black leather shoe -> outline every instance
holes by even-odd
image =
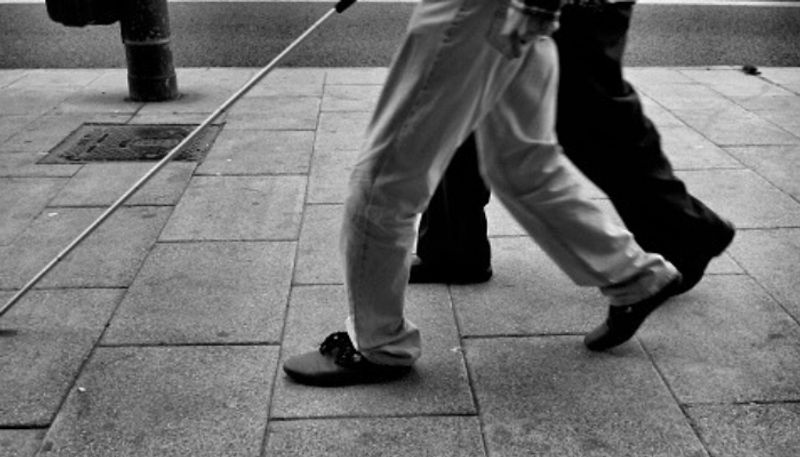
[[[683,276],[683,280],[680,286],[675,290],[674,295],[678,295],[686,292],[692,289],[701,281],[710,262],[713,258],[722,254],[729,246],[732,242],[734,238],[736,230],[733,224],[727,221],[723,221],[723,226],[718,235],[709,244],[708,250],[689,260],[674,260],[673,263]]]
[[[409,283],[414,284],[432,283],[464,285],[484,283],[490,280],[493,274],[492,268],[488,266],[484,268],[469,269],[455,268],[422,261],[419,257],[415,257],[410,270]]]
[[[340,386],[386,382],[405,376],[412,368],[408,366],[395,366],[381,365],[370,362],[359,352],[355,349],[346,332],[337,332],[328,336],[320,346],[318,350],[292,357],[285,361],[283,367],[285,373],[296,382],[303,384],[324,387]]]
[[[674,295],[681,286],[682,279],[680,275],[653,296],[633,304],[624,306],[610,306],[607,319],[600,325],[587,334],[584,338],[584,343],[587,348],[594,351],[603,351],[619,345],[630,340],[648,316],[656,309]]]

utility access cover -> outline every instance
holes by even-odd
[[[116,161],[151,161],[160,160],[196,128],[196,125],[178,124],[115,124],[85,123],[63,140],[42,159],[37,162],[43,164],[67,164]],[[173,160],[201,162],[204,158],[222,127],[221,125],[209,125],[193,140],[184,147]]]

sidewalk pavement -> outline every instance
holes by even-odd
[[[647,322],[636,339],[607,354],[588,353],[580,336],[604,317],[606,303],[596,291],[573,286],[494,201],[489,209],[496,278],[482,286],[411,286],[407,313],[424,331],[425,353],[412,377],[392,384],[338,389],[309,388],[290,383],[280,371],[281,358],[314,347],[327,333],[344,328],[345,302],[337,246],[346,179],[386,72],[382,69],[279,69],[269,76],[225,115],[225,125],[205,161],[171,163],[25,296],[0,322],[0,456],[530,456],[800,456],[800,164],[800,68],[764,68],[760,76],[747,76],[736,68],[630,68],[627,74],[644,96],[646,111],[660,127],[667,153],[692,192],[740,227],[732,248],[711,264],[709,274],[695,290],[670,302]],[[141,162],[46,165],[35,163],[82,123],[198,123],[241,86],[256,69],[179,69],[180,101],[147,104],[126,102],[125,70],[0,70],[0,299],[3,303],[154,164]],[[592,195],[611,210],[602,193]]]

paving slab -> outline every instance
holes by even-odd
[[[800,138],[775,125],[756,114],[736,105],[710,109],[673,109],[672,112],[680,119],[715,143],[721,146],[733,146],[794,144],[800,143]]]
[[[0,145],[0,151],[13,152],[48,152],[59,144],[70,134],[76,130],[84,123],[105,123],[124,124],[131,116],[127,114],[121,115],[102,113],[75,113],[65,114],[49,113],[28,124],[24,128]]]
[[[244,97],[275,96],[306,96],[321,97],[323,93],[327,70],[323,68],[305,68],[280,68],[273,71],[267,75],[248,92]]]
[[[764,96],[776,96],[793,95],[791,92],[770,81],[758,76],[746,74],[737,68],[723,69],[716,68],[712,69],[694,68],[680,68],[679,73],[733,100],[754,98]]]
[[[489,283],[470,286],[451,286],[451,293],[463,336],[560,334],[565,333],[584,333],[603,321],[608,301],[596,289],[578,287],[527,237],[492,238],[494,276]]]
[[[133,115],[145,105],[139,102],[133,102],[128,98],[130,95],[127,89],[109,89],[85,88],[73,93],[56,106],[55,113],[71,114],[72,113],[98,113],[121,114]]]
[[[122,298],[123,291],[109,289],[30,291],[3,317],[2,326],[4,332],[0,346],[0,383],[3,387],[0,391],[0,426],[20,426],[49,425],[78,374],[80,369],[99,338],[118,303]],[[1,293],[2,303],[11,298],[11,293]]]
[[[309,178],[309,186],[307,202],[311,204],[320,203],[344,203],[348,190],[348,181],[359,154],[359,150],[317,148],[314,153]]]
[[[289,380],[283,373],[279,373],[272,405],[271,418],[289,418],[436,415],[462,415],[475,413],[475,406],[471,394],[454,318],[445,286],[412,286],[408,290],[406,311],[409,319],[420,325],[423,336],[423,355],[409,375],[392,383],[360,386],[344,389],[323,389],[299,385]],[[315,349],[329,333],[344,330],[344,320],[347,314],[347,304],[343,286],[306,286],[293,288],[282,352],[283,358]]]
[[[0,71],[0,87],[5,87],[11,84],[20,79],[29,71],[29,69],[4,69]]]
[[[166,222],[171,209],[167,207],[125,207],[117,211],[58,264],[40,281],[37,287],[126,287],[130,285],[140,266]],[[74,208],[52,208],[41,213],[12,244],[0,248],[0,288],[17,288],[22,286],[54,258],[102,213],[102,209]]]
[[[332,85],[330,84],[325,86],[325,91],[322,100],[321,110],[329,112],[358,111],[372,112],[376,105],[382,88],[380,85],[365,85],[361,84],[345,85]]]
[[[800,400],[800,384],[796,381],[800,375],[800,326],[753,280],[744,276],[709,276],[690,293],[674,299],[652,315],[638,335],[678,399],[684,403]]]
[[[161,241],[195,240],[294,240],[298,238],[306,182],[307,178],[298,176],[228,177],[200,176],[193,178],[160,237]]]
[[[416,417],[412,418],[351,419],[272,421],[269,426],[266,455],[277,457],[322,457],[366,457],[410,455],[424,457],[484,457],[479,421],[476,417]]]
[[[109,206],[127,191],[155,165],[154,160],[145,162],[101,163],[86,163],[69,181],[51,202],[50,206]],[[124,205],[150,206],[176,205],[188,183],[197,165],[195,162],[172,162],[167,164],[130,198]]]
[[[763,110],[757,112],[760,117],[792,134],[797,137],[800,137],[800,116],[798,116],[796,111],[789,111],[783,110],[779,111]]]
[[[654,85],[673,84],[694,84],[696,81],[684,74],[681,69],[675,68],[643,67],[626,67],[624,70],[624,76],[630,83],[636,87],[645,87]]]
[[[677,174],[686,184],[691,193],[717,212],[730,220],[739,228],[792,227],[800,227],[800,204],[788,195],[751,170],[717,169],[719,170],[703,170],[679,171]]]
[[[6,430],[0,429],[0,455],[7,457],[34,457],[35,454],[45,434],[45,430],[30,429]]]
[[[51,427],[42,446],[43,455],[92,457],[153,455],[164,456],[255,456],[259,454],[267,422],[267,405],[277,357],[277,348],[258,346],[219,347],[98,348],[80,376]]]
[[[334,68],[326,69],[326,84],[372,84],[383,85],[388,75],[388,69],[384,67],[371,67],[369,68]]]
[[[707,456],[690,425],[647,357],[638,345],[628,345],[616,353],[591,354],[583,348],[580,337],[565,336],[559,337],[473,339],[466,340],[466,357],[480,408],[489,455],[518,456],[646,456],[650,457]]]
[[[663,107],[673,112],[723,112],[734,109],[741,109],[736,103],[708,87],[700,84],[672,83],[650,84],[640,87],[640,91],[655,100]]]
[[[765,67],[761,69],[762,73],[761,77],[798,94],[800,94],[800,72],[798,72],[796,68],[787,68]]]
[[[83,165],[39,164],[35,163],[44,157],[46,153],[28,152],[0,152],[0,178],[21,178],[62,177],[67,178],[72,177]]]
[[[49,69],[31,69],[26,71],[23,76],[7,86],[10,89],[24,89],[28,88],[47,89],[55,89],[66,88],[73,89],[85,87],[100,76],[99,71],[92,69]]]
[[[310,165],[315,133],[311,131],[283,131],[237,130],[223,129],[217,137],[213,147],[196,172],[200,175],[253,175],[276,174],[299,174],[308,173]]]
[[[662,141],[662,148],[672,164],[674,169],[702,169],[725,168],[743,168],[743,165],[729,154],[722,148],[713,143],[693,129],[685,126],[666,126],[659,129]]]
[[[366,130],[371,118],[371,113],[357,111],[355,112],[324,112],[320,113],[315,145],[315,151],[326,150],[359,150],[363,142]]]
[[[762,146],[735,148],[726,148],[727,152],[778,188],[796,199],[800,200],[800,161],[800,145],[794,146]]]
[[[215,242],[211,243],[161,243],[156,245],[142,267],[110,324],[102,344],[190,344],[231,343],[275,343],[280,341],[289,294],[291,274],[296,247],[294,243]]]
[[[0,214],[4,215],[0,221],[0,246],[8,245],[37,217],[48,203],[66,183],[65,179],[45,178],[11,178],[0,180]]]
[[[294,284],[343,284],[344,276],[342,266],[342,259],[339,248],[339,240],[344,212],[343,205],[307,205],[305,211],[303,225],[301,230],[297,260],[293,281]]]
[[[786,229],[784,230],[750,230],[740,232],[730,251],[732,255],[744,269],[800,322],[800,261],[800,229]]]
[[[699,405],[686,407],[686,411],[711,454],[715,456],[738,457],[792,457],[800,455],[800,437],[797,432],[800,428],[800,404],[788,404],[744,405]]]
[[[38,115],[24,115],[20,114],[16,115],[4,115],[0,115],[0,145],[2,143],[30,123],[39,117]]]
[[[657,102],[643,93],[639,93],[642,104],[643,110],[647,116],[659,129],[671,126],[685,126],[685,124],[673,114],[662,106]]]
[[[228,111],[226,128],[240,130],[244,129],[279,130],[313,130],[317,127],[320,105],[320,97],[296,96],[244,97]]]
[[[42,115],[52,110],[57,105],[73,93],[73,90],[67,87],[60,88],[5,88],[0,95],[0,104],[3,108],[4,115]]]

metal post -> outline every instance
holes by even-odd
[[[167,0],[122,0],[121,27],[122,40],[125,46],[128,71],[129,96],[132,101],[162,101],[173,100],[179,96],[176,77],[170,49],[170,32]]]

